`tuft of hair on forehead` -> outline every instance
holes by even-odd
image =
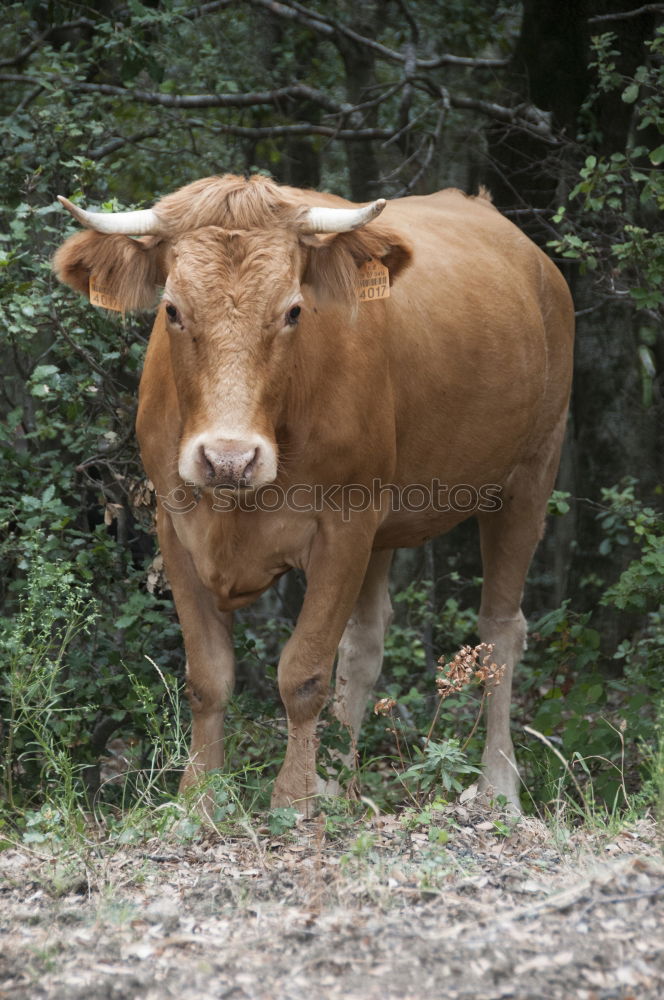
[[[198,180],[161,199],[153,208],[166,232],[172,235],[208,226],[216,226],[229,230],[270,229],[293,225],[302,212],[302,208],[289,201],[276,183],[261,175],[254,175],[249,178],[233,175],[227,175]]]
[[[297,236],[291,229],[258,230],[228,230],[215,226],[206,226],[173,238],[173,277],[169,282],[170,291],[196,297],[209,296],[216,301],[229,297],[235,302],[265,300],[286,281],[296,282],[299,268],[300,255]]]

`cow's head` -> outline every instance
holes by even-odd
[[[409,263],[410,251],[404,242],[380,227],[363,228],[383,210],[384,199],[361,208],[304,207],[288,199],[276,185],[263,178],[225,178],[201,180],[163,199],[152,210],[116,214],[87,213],[61,197],[63,204],[89,229],[68,239],[55,255],[54,266],[59,279],[88,295],[91,277],[125,309],[147,308],[154,303],[157,288],[163,286],[163,307],[182,422],[178,466],[182,479],[199,486],[259,487],[276,479],[278,459],[276,431],[295,356],[294,346],[308,318],[303,288],[310,285],[317,297],[344,303],[354,310],[358,267],[371,258],[383,261],[393,278]]]

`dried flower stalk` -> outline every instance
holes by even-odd
[[[494,645],[483,642],[473,647],[464,644],[449,663],[445,663],[445,657],[441,657],[438,662],[436,684],[439,700],[425,743],[425,747],[431,739],[444,700],[452,695],[457,694],[465,687],[474,682],[488,683],[493,687],[497,686],[502,680],[506,668],[505,664],[499,666],[493,660]],[[473,736],[480,721],[486,697],[492,693],[485,686],[476,719],[471,731],[462,748],[465,750]]]
[[[493,660],[494,644],[481,643],[473,647],[466,645],[462,646],[449,663],[445,663],[445,657],[439,658],[437,671],[441,674],[436,679],[436,687],[439,695],[443,700],[452,695],[459,692],[474,681],[489,683],[496,687],[501,681],[505,670],[505,664],[499,666]]]

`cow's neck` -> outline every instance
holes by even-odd
[[[387,411],[391,395],[383,347],[373,323],[365,317],[337,307],[333,309],[319,308],[298,339],[276,428],[282,464],[292,478],[310,475],[317,479],[331,477],[338,481],[357,464],[357,455],[388,454],[391,450],[381,438],[393,435],[393,414]]]

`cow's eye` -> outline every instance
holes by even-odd
[[[295,326],[301,313],[301,307],[298,305],[294,305],[286,314],[286,325]]]
[[[169,319],[173,322],[178,321],[178,312],[176,307],[171,304],[166,304],[165,311]]]

